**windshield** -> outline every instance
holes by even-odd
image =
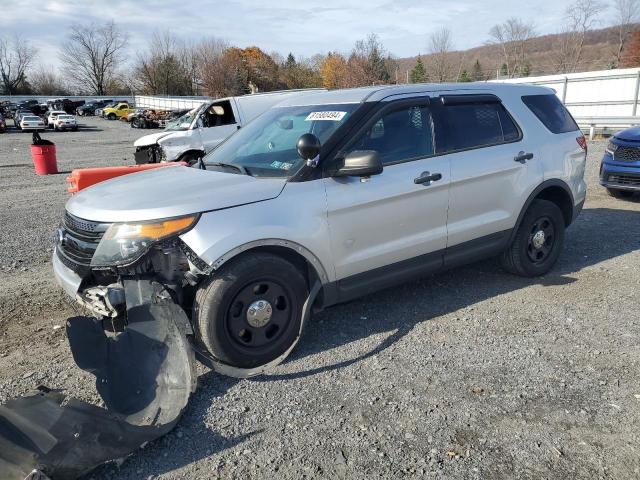
[[[187,130],[193,121],[197,113],[201,107],[197,107],[175,120],[174,120],[167,124],[165,130],[177,131],[180,130]]]
[[[276,107],[263,114],[239,130],[204,158],[205,166],[217,163],[230,164],[242,167],[251,175],[259,177],[292,177],[306,162],[297,154],[296,145],[299,137],[306,133],[314,133],[323,145],[337,128],[345,123],[358,104],[299,106],[293,107]]]

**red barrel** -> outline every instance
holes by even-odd
[[[53,145],[31,145],[31,150],[32,158],[35,168],[35,173],[38,175],[58,174],[57,166],[56,151],[56,147]]]

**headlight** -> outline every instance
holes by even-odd
[[[606,146],[606,151],[613,156],[615,152],[618,148],[619,146],[611,141],[609,141],[607,147]]]
[[[114,223],[109,227],[100,241],[91,261],[91,266],[116,266],[129,264],[138,260],[155,243],[162,240],[185,232],[195,225],[198,215],[192,215],[183,217],[167,219],[153,222],[129,223]]]

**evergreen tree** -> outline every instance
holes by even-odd
[[[522,71],[522,76],[525,77],[529,77],[531,72],[531,65],[528,63],[526,63],[523,68]]]
[[[503,63],[500,69],[500,75],[505,77],[509,75],[508,68],[506,63]]]
[[[411,70],[409,74],[409,79],[410,83],[419,83],[426,82],[427,80],[426,70],[420,56],[419,55],[416,64]]]
[[[471,82],[472,80],[469,76],[465,68],[459,75],[457,81],[460,82]]]
[[[472,80],[475,81],[483,81],[486,79],[484,76],[481,65],[478,59],[475,63],[473,69],[471,76]]]
[[[284,67],[284,68],[291,69],[295,68],[297,65],[295,58],[292,53],[289,53],[285,62]]]

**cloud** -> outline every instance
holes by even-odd
[[[321,0],[281,0],[274,2],[259,0],[229,0],[225,1],[185,0],[178,2],[163,0],[95,0],[23,0],[5,5],[0,19],[0,31],[4,34],[19,33],[39,47],[41,60],[45,63],[56,63],[58,47],[65,37],[67,28],[72,23],[99,23],[112,19],[130,35],[130,50],[144,49],[154,30],[168,30],[185,39],[196,40],[209,36],[219,37],[241,47],[256,45],[268,52],[276,51],[284,55],[290,52],[299,57],[332,51],[349,52],[356,40],[366,37],[370,33],[378,34],[386,48],[394,55],[401,57],[425,52],[429,34],[445,26],[451,29],[455,48],[463,49],[484,44],[490,26],[514,16],[536,23],[539,33],[552,33],[559,30],[568,0],[541,0],[525,3],[502,0],[485,0],[481,2],[470,0]]]

